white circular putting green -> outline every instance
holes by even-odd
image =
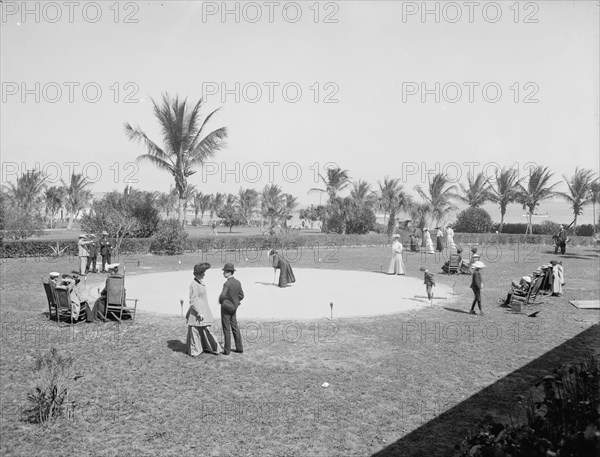
[[[333,303],[333,317],[355,317],[399,313],[429,305],[425,295],[423,279],[365,271],[356,271],[295,268],[294,272],[297,282],[285,288],[280,288],[274,284],[274,270],[270,268],[239,268],[234,276],[241,281],[245,296],[238,311],[238,319],[317,319],[331,316],[330,303]],[[128,298],[139,298],[138,311],[174,315],[181,315],[180,299],[183,299],[183,314],[187,311],[189,304],[189,286],[193,278],[191,270],[127,275],[125,282]],[[209,269],[204,279],[207,289],[211,308],[216,319],[221,314],[218,299],[225,279],[219,269]],[[450,288],[438,285],[434,290],[434,296],[450,298]],[[447,303],[449,300],[436,300],[433,304]],[[277,270],[276,281],[280,275]]]

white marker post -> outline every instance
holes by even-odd
[[[330,307],[331,312],[330,314],[332,320],[333,312],[333,302],[330,302]]]
[[[183,316],[183,309],[184,299],[180,299],[181,313],[182,318]]]

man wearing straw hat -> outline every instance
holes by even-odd
[[[470,286],[474,293],[474,300],[471,307],[469,314],[475,314],[475,305],[477,304],[480,312],[480,316],[484,316],[481,306],[481,290],[483,287],[482,279],[481,278],[480,269],[485,267],[482,261],[477,260],[471,265],[474,270],[472,276],[472,282]]]
[[[86,240],[86,235],[82,233],[79,235],[78,246],[78,255],[80,260],[79,275],[86,275],[86,267],[88,260],[89,253],[86,245],[92,243],[92,240]]]

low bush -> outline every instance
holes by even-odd
[[[188,235],[184,228],[178,220],[174,219],[162,221],[159,224],[158,229],[152,240],[150,247],[150,252],[158,254],[175,255],[182,254],[186,248]]]
[[[522,424],[505,424],[490,420],[480,426],[479,432],[465,438],[462,443],[455,446],[457,456],[483,457],[488,456],[537,457],[558,456],[571,456],[590,457],[600,455],[600,366],[594,356],[590,354],[588,358],[570,366],[562,366],[536,384],[537,392],[529,394],[525,405],[526,423]],[[522,404],[523,397],[519,396],[518,401]]]
[[[457,217],[457,221],[453,225],[455,232],[472,233],[484,233],[488,232],[492,229],[493,223],[491,217],[487,211],[481,208],[476,208],[470,207],[460,212]]]
[[[38,356],[35,362],[33,378],[35,390],[27,396],[30,407],[24,411],[24,419],[30,422],[37,423],[45,427],[51,426],[59,417],[71,415],[76,404],[69,401],[69,394],[76,379],[74,361],[71,357],[63,357],[56,348],[52,348],[49,352]]]

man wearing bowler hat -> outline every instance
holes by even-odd
[[[229,355],[231,350],[231,333],[232,331],[236,347],[235,352],[242,353],[243,349],[241,335],[237,322],[236,312],[244,295],[240,281],[233,277],[235,270],[233,263],[226,263],[223,268],[223,274],[226,279],[221,293],[219,297],[219,302],[221,305],[221,313],[222,327],[224,334],[224,346],[223,355]]]

